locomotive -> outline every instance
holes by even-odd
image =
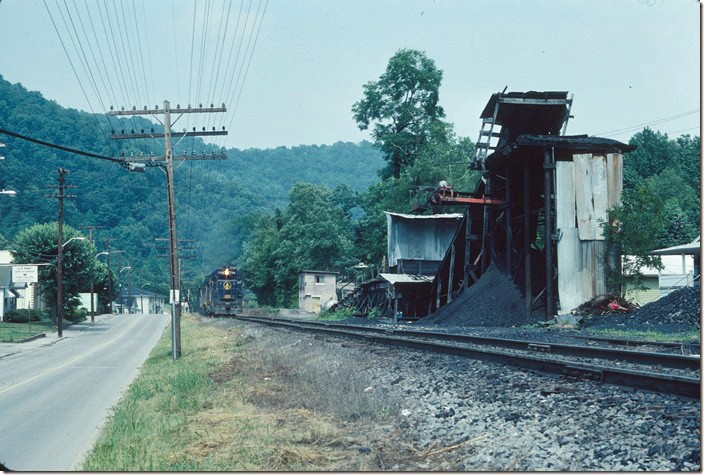
[[[201,287],[199,292],[201,312],[206,315],[211,316],[234,316],[241,314],[243,306],[243,298],[244,290],[243,281],[240,272],[236,269],[228,267],[217,269],[207,276],[204,283]]]

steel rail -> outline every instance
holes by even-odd
[[[380,334],[439,339],[471,344],[488,345],[509,349],[540,352],[564,356],[591,358],[631,363],[635,364],[659,366],[666,368],[696,370],[700,369],[701,361],[698,356],[682,355],[612,348],[565,344],[482,336],[418,330],[393,329],[344,324],[329,322],[322,322],[266,317],[252,317],[256,318],[267,318],[275,320],[292,322],[312,327],[323,326],[331,328],[350,329]]]
[[[567,337],[585,340],[590,340],[610,343],[612,344],[624,346],[659,346],[674,349],[685,349],[689,351],[698,353],[701,349],[700,344],[691,342],[658,341],[650,340],[640,340],[611,337],[605,337],[593,335],[579,335],[567,333],[563,333],[562,335]]]
[[[531,355],[522,355],[494,350],[454,345],[448,342],[417,339],[394,335],[398,330],[388,331],[382,329],[351,325],[283,319],[277,318],[236,316],[235,319],[303,331],[311,331],[323,334],[352,338],[377,343],[423,350],[488,361],[501,363],[541,372],[558,374],[590,380],[606,384],[611,384],[699,399],[700,395],[700,379],[690,377],[631,369],[607,367],[589,364],[555,360]],[[419,332],[408,331],[420,338]],[[444,337],[448,334],[435,333]]]

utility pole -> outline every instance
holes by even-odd
[[[58,213],[57,268],[57,319],[58,337],[62,338],[63,312],[63,284],[62,280],[63,276],[63,252],[63,199],[76,198],[76,195],[64,195],[65,188],[76,188],[76,186],[66,185],[64,175],[71,173],[67,169],[59,168],[58,171],[59,177],[58,194],[48,195],[59,199]]]
[[[103,240],[106,245],[107,256],[108,278],[109,305],[110,309],[110,314],[113,314],[113,297],[112,295],[113,291],[112,276],[110,264],[110,241],[113,240],[109,238]]]
[[[94,322],[95,313],[94,304],[94,282],[91,278],[90,306],[90,310],[91,322]],[[81,229],[89,229],[89,239],[92,245],[94,244],[93,233],[94,229],[101,229],[103,226],[82,226]]]
[[[119,304],[120,314],[124,313],[123,310],[124,305],[123,301],[123,297],[121,281],[121,271],[120,256],[119,251],[113,251],[117,253],[118,253],[118,274],[119,296]]]
[[[128,262],[128,302],[130,301],[131,297],[131,267],[129,261]]]
[[[181,358],[180,313],[180,298],[179,285],[180,279],[178,255],[175,213],[173,154],[172,137],[181,137],[181,140],[188,136],[204,136],[227,135],[226,130],[218,131],[214,130],[197,132],[194,127],[192,132],[172,132],[171,127],[181,118],[184,113],[203,113],[226,112],[225,106],[218,108],[204,108],[200,104],[198,108],[189,108],[182,110],[178,105],[175,113],[181,113],[172,124],[170,104],[166,99],[163,103],[163,110],[156,108],[151,110],[137,111],[135,107],[130,111],[109,111],[107,115],[151,115],[156,118],[155,114],[163,113],[164,139],[165,153],[164,157],[151,157],[143,161],[164,161],[166,176],[170,249],[170,293],[172,324],[172,355],[173,359]],[[111,139],[155,138],[154,134],[137,133],[125,134],[115,135],[114,130]],[[224,155],[218,156],[213,155],[213,159],[225,159]],[[190,160],[190,157],[184,156],[183,160]]]

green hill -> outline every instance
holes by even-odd
[[[133,285],[147,285],[165,292],[168,288],[168,260],[158,257],[167,253],[154,238],[167,236],[165,175],[157,169],[148,169],[146,173],[131,173],[114,163],[67,153],[6,136],[0,136],[6,147],[2,150],[5,160],[0,162],[0,188],[17,190],[17,197],[0,196],[0,233],[10,240],[20,230],[35,223],[51,222],[57,220],[57,202],[45,195],[51,192],[46,186],[57,184],[57,167],[70,169],[67,182],[78,187],[70,192],[77,197],[65,203],[65,222],[76,227],[90,225],[103,226],[96,234],[97,239],[111,237],[111,248],[125,250],[121,262],[129,261],[133,268]],[[343,183],[355,191],[363,191],[378,180],[377,170],[385,164],[380,154],[368,141],[357,144],[339,142],[332,145],[307,145],[269,149],[227,150],[228,161],[188,161],[176,169],[177,227],[179,238],[198,240],[198,250],[182,252],[183,256],[194,254],[195,260],[184,260],[184,280],[193,279],[239,255],[242,239],[249,229],[244,216],[285,206],[288,202],[288,189],[297,182],[324,184],[331,188]],[[62,107],[55,102],[45,99],[39,92],[29,91],[20,84],[12,84],[0,77],[0,128],[60,145],[104,155],[114,155],[158,151],[152,142],[145,140],[118,143],[108,140],[105,134],[112,129],[135,129],[157,127],[152,123],[142,118],[118,120]],[[187,139],[175,150],[176,154],[203,150],[203,141]]]

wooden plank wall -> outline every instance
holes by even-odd
[[[605,244],[600,223],[607,221],[607,209],[621,201],[623,158],[621,154],[596,155],[586,154],[575,154],[572,162],[557,162],[556,167],[556,226],[559,237],[557,245],[558,259],[558,294],[560,302],[560,313],[568,313],[582,303],[598,295],[606,293],[606,269],[604,260]]]

